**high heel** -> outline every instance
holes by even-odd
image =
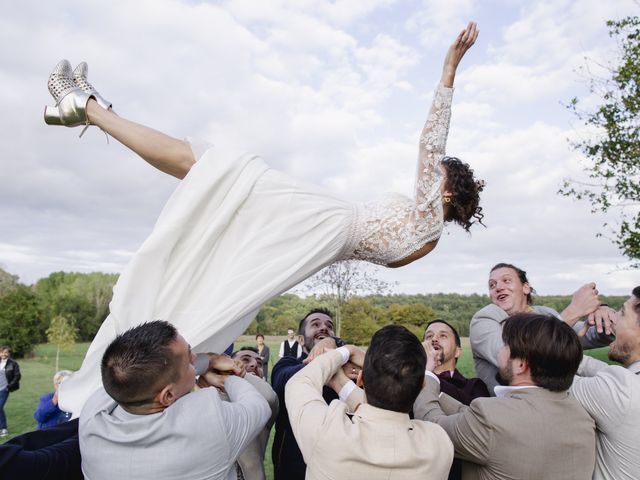
[[[83,61],[74,69],[72,77],[77,86],[78,86],[86,93],[93,96],[98,104],[103,108],[108,110],[112,108],[112,104],[101,96],[88,80],[88,67],[87,63]]]
[[[54,107],[45,106],[44,119],[46,124],[53,125],[62,125],[70,127],[89,124],[86,108],[87,102],[95,96],[85,92],[77,85],[72,78],[71,64],[65,59],[58,63],[49,77],[48,82],[48,88],[56,103]]]

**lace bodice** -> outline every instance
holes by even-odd
[[[356,218],[352,234],[353,248],[348,258],[363,260],[383,265],[387,265],[404,259],[430,242],[439,238],[443,228],[443,212],[440,188],[443,178],[440,163],[444,155],[451,114],[451,103],[453,90],[440,84],[435,91],[433,102],[419,141],[419,154],[414,199],[398,194],[390,195],[378,200],[356,205]]]

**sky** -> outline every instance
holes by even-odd
[[[570,141],[593,135],[564,106],[576,95],[587,109],[597,104],[580,69],[586,65],[595,73],[618,56],[618,47],[608,34],[606,21],[638,13],[639,5],[632,0],[531,1],[507,0],[281,0],[200,2],[168,0],[55,1],[23,0],[5,3],[0,21],[0,138],[0,266],[29,284],[58,270],[120,272],[150,232],[159,213],[179,181],[156,171],[94,126],[78,139],[81,129],[46,126],[43,120],[44,105],[54,105],[46,87],[47,76],[61,58],[89,63],[89,79],[120,115],[180,138],[197,138],[257,153],[273,167],[355,201],[367,200],[392,191],[412,195],[418,141],[447,48],[470,19],[478,22],[481,35],[458,69],[447,153],[468,162],[486,185],[482,200],[487,228],[474,227],[469,235],[456,225],[448,225],[436,249],[425,258],[401,269],[372,269],[369,273],[394,284],[394,291],[406,293],[486,293],[489,268],[497,262],[511,262],[526,270],[539,294],[568,294],[592,280],[602,293],[626,295],[639,282],[640,272],[627,269],[628,262],[605,235],[597,238],[604,222],[616,225],[618,212],[593,214],[589,205],[556,194],[564,178],[584,179],[582,155],[571,148]]]

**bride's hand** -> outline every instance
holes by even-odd
[[[479,33],[476,22],[470,22],[467,26],[458,36],[447,52],[443,66],[442,83],[447,87],[452,87],[456,71],[459,64],[464,55],[475,42]]]

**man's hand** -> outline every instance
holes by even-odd
[[[589,315],[587,321],[585,321],[583,326],[578,333],[580,337],[585,336],[590,327],[595,326],[599,334],[605,333],[607,335],[611,335],[615,333],[615,324],[616,320],[615,317],[616,311],[607,306],[602,306]]]
[[[600,306],[600,301],[598,297],[598,292],[595,283],[591,282],[582,286],[574,293],[570,304],[561,314],[562,320],[566,323],[572,326],[581,318],[585,317],[595,312]]]
[[[335,340],[331,337],[327,337],[316,343],[311,351],[303,362],[305,364],[309,363],[318,356],[328,351],[336,349],[337,347]]]
[[[202,388],[215,387],[219,389],[224,391],[224,381],[231,375],[225,374],[216,373],[212,371],[209,371],[204,374],[200,376],[197,383],[198,387]]]
[[[458,36],[447,52],[444,63],[441,81],[445,87],[452,87],[453,85],[456,71],[459,64],[464,55],[475,42],[479,33],[476,22],[470,22],[467,26]]]
[[[220,354],[208,353],[209,363],[208,371],[220,374],[233,375],[244,377],[246,373],[245,364],[242,362],[231,359],[228,355]]]
[[[336,394],[339,394],[344,385],[350,381],[354,379],[346,375],[343,366],[343,368],[338,370],[336,374],[327,382],[327,386],[328,386],[336,392]]]
[[[441,362],[440,360],[441,356],[439,351],[432,348],[431,350],[427,352],[427,357],[426,370],[430,371],[435,373],[436,368],[440,366]]]
[[[422,342],[422,345],[425,351],[425,354],[428,356],[433,350],[433,345],[431,341],[430,340],[426,340]]]

